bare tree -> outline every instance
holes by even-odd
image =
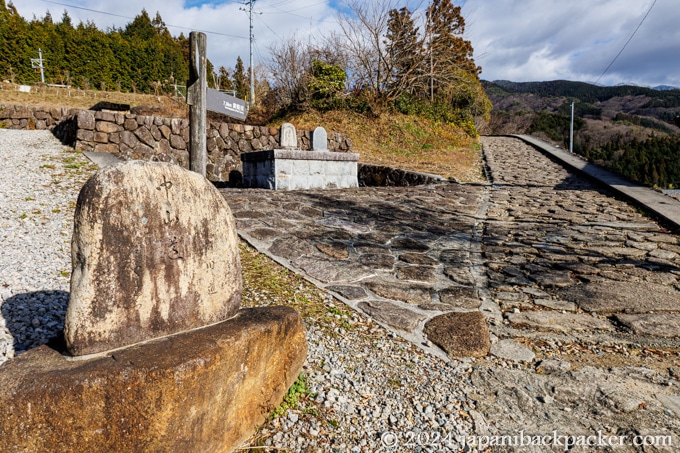
[[[366,2],[359,0],[347,0],[346,4],[350,12],[339,15],[340,32],[343,39],[337,39],[340,49],[347,57],[347,69],[350,79],[350,86],[371,91],[376,98],[381,98],[391,77],[388,61],[388,53],[383,39],[388,29],[389,11],[395,9],[396,0],[374,0]]]
[[[309,75],[310,61],[310,47],[308,43],[300,40],[296,36],[292,36],[270,47],[272,58],[268,65],[268,69],[270,73],[279,97],[279,102],[283,105],[297,104],[307,99],[307,83]]]

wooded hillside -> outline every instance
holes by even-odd
[[[506,81],[482,82],[494,106],[488,133],[529,133],[551,141],[565,148],[569,148],[569,133],[572,101],[575,113],[574,130],[574,151],[593,161],[604,165],[635,181],[652,186],[664,188],[680,187],[680,90],[660,90],[635,86],[602,87],[580,82],[561,81],[517,83]]]

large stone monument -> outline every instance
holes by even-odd
[[[230,452],[240,446],[280,402],[301,371],[307,349],[301,318],[291,307],[239,308],[241,289],[238,243],[231,211],[214,187],[200,175],[169,164],[131,161],[101,170],[85,184],[78,199],[73,240],[73,266],[71,294],[65,327],[67,351],[56,342],[27,351],[0,366],[0,451],[101,452],[138,451],[191,451]]]
[[[142,341],[215,323],[233,316],[239,307],[241,294],[241,274],[237,236],[233,218],[224,198],[203,176],[172,164],[129,161],[100,171],[86,183],[81,191],[77,202],[72,249],[73,272],[71,282],[71,293],[65,324],[65,334],[68,350],[75,355],[102,352]]]

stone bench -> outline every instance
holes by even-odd
[[[243,186],[247,188],[263,188],[277,190],[294,190],[344,188],[358,187],[357,171],[359,154],[351,153],[323,151],[308,151],[285,149],[270,150],[245,153],[241,154],[243,169]]]

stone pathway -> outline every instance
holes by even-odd
[[[475,390],[469,396],[478,406],[471,412],[477,435],[557,432],[574,436],[599,432],[631,436],[671,434],[673,445],[680,445],[680,397],[676,388],[680,374],[680,241],[674,236],[598,185],[563,168],[518,139],[487,136],[483,141],[491,185],[441,184],[415,187],[283,192],[223,190],[236,218],[240,235],[257,248],[420,347],[440,357],[481,357],[471,373]],[[493,451],[548,451],[540,447]],[[638,448],[621,447],[615,451],[643,451]]]
[[[222,191],[233,210],[239,232],[247,241],[282,264],[302,274],[354,308],[364,312],[406,338],[440,356],[445,356],[432,342],[440,344],[452,355],[486,355],[488,334],[480,308],[485,286],[480,283],[485,277],[478,267],[481,259],[477,230],[481,233],[480,209],[486,188],[474,185],[440,184],[432,186],[283,192],[279,191],[229,189]],[[479,326],[481,335],[442,338],[442,321],[427,323],[447,311],[470,312],[469,321]]]
[[[629,205],[612,197],[609,193],[542,156],[533,148],[516,140],[504,138],[486,138],[484,142],[486,156],[493,180],[483,240],[483,249],[491,294],[503,313],[509,335],[548,331],[561,333],[565,337],[588,334],[598,339],[633,339],[638,342],[637,336],[654,336],[656,342],[676,344],[674,340],[680,335],[680,243],[677,236],[668,233]]]

